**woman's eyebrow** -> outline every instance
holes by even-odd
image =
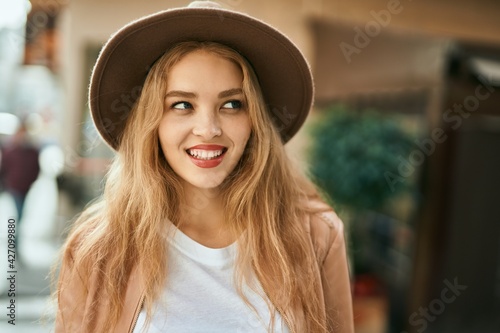
[[[173,90],[168,92],[165,96],[165,98],[173,97],[194,98],[199,97],[196,93],[178,90]],[[240,94],[244,93],[243,92],[241,88],[234,88],[232,89],[224,90],[218,94],[219,99],[220,98],[224,98]]]
[[[197,94],[196,93],[183,91],[177,90],[171,90],[173,91],[169,91],[165,96],[165,98],[171,97],[175,97],[192,98],[196,98],[197,96]]]
[[[226,90],[219,93],[218,96],[220,98],[224,98],[240,94],[244,93],[243,92],[241,88],[234,88],[232,89]]]

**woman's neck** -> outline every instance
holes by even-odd
[[[228,246],[236,240],[226,228],[224,224],[224,215],[222,199],[218,189],[201,189],[193,187],[189,184],[185,184],[183,202],[181,200],[179,229],[188,236],[202,245],[213,248],[219,248]]]

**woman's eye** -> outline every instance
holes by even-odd
[[[193,108],[191,104],[188,102],[177,102],[171,105],[172,110],[173,109],[184,110],[192,109]]]
[[[233,100],[225,103],[222,107],[224,109],[240,109],[242,106],[242,102],[238,100]]]

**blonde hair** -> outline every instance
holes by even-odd
[[[225,224],[238,238],[238,258],[235,271],[238,291],[247,304],[251,306],[241,292],[243,283],[249,283],[247,274],[250,268],[258,279],[271,303],[284,318],[292,331],[326,332],[326,321],[322,308],[314,267],[317,263],[310,245],[310,239],[303,226],[308,210],[306,201],[317,193],[311,183],[293,169],[286,155],[279,133],[273,125],[255,74],[247,61],[232,48],[212,42],[185,42],[177,45],[160,58],[151,69],[140,97],[130,114],[118,151],[108,174],[104,192],[101,199],[83,211],[67,241],[65,256],[69,256],[70,248],[74,262],[73,269],[86,268],[85,272],[98,272],[101,298],[96,302],[105,302],[105,321],[100,321],[103,327],[91,327],[93,331],[106,332],[111,330],[118,320],[122,309],[128,278],[133,266],[137,266],[143,276],[147,276],[142,287],[145,292],[144,305],[150,319],[154,302],[161,293],[167,278],[167,258],[164,233],[166,223],[180,224],[179,217],[185,215],[180,204],[183,192],[180,180],[167,163],[159,144],[158,129],[163,113],[167,76],[171,68],[185,55],[196,50],[203,50],[220,56],[237,64],[243,73],[243,90],[246,100],[247,111],[252,125],[252,133],[243,156],[235,169],[225,180],[221,186],[225,207]],[[306,328],[297,327],[297,320],[291,316],[291,309],[302,309]],[[90,327],[94,322],[97,310],[86,315],[85,322]],[[82,276],[84,284],[89,282],[89,276]],[[275,313],[273,309],[272,316],[274,322]]]

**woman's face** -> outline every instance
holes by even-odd
[[[173,66],[168,74],[166,98],[163,116],[159,128],[159,137],[162,150],[170,166],[184,181],[197,188],[210,189],[217,188],[233,170],[242,156],[251,132],[251,125],[242,88],[243,77],[240,68],[232,62],[217,55],[202,50],[198,50],[184,56],[178,63]]]

